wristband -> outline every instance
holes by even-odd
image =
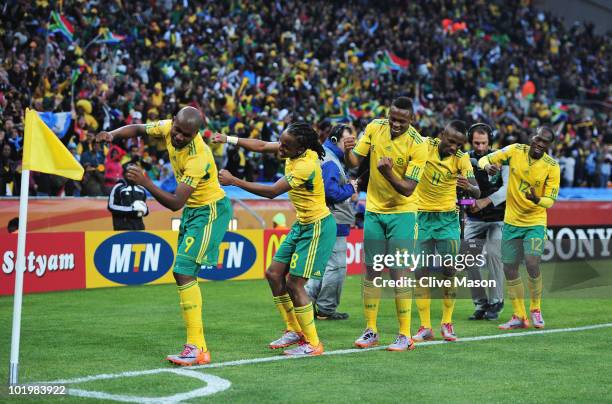
[[[235,145],[239,144],[238,143],[238,137],[234,136],[228,136],[226,137],[227,143]]]

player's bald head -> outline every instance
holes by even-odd
[[[555,138],[555,134],[554,132],[550,127],[546,126],[541,126],[536,129],[536,136],[540,137],[546,141],[547,142],[552,143],[552,140],[553,142]]]
[[[183,108],[177,113],[176,118],[176,123],[180,126],[183,131],[190,133],[195,133],[199,131],[203,124],[202,114],[199,110],[190,106],[188,106]]]

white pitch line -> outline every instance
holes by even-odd
[[[124,402],[130,402],[150,404],[156,404],[160,403],[167,404],[179,403],[186,400],[212,395],[230,388],[231,384],[228,380],[212,375],[185,369],[167,369],[167,372],[187,377],[191,377],[199,380],[205,382],[205,387],[186,392],[163,397],[143,397],[84,390],[71,388],[68,389],[68,394],[74,396]]]
[[[612,327],[612,323],[599,324],[577,327],[541,330],[500,334],[461,338],[454,342],[436,341],[429,341],[418,344],[418,347],[442,344],[452,344],[466,342],[530,336],[535,335],[582,331]],[[165,368],[137,371],[131,371],[112,374],[102,374],[69,379],[63,379],[47,382],[39,382],[46,384],[74,384],[100,380],[155,374],[163,372],[168,372],[170,368]],[[305,357],[297,357],[280,355],[278,356],[264,357],[223,362],[189,367],[190,370],[228,367],[293,359],[302,359]],[[334,355],[339,355],[372,351],[386,349],[385,345],[379,347],[364,349],[347,349],[325,352],[323,356]]]

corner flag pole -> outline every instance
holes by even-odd
[[[19,212],[18,242],[17,253],[17,259],[15,275],[14,303],[12,329],[11,348],[9,378],[9,385],[16,385],[18,382],[18,368],[22,304],[24,275],[25,271],[25,246],[26,238],[28,198],[30,170],[22,170],[21,180]]]

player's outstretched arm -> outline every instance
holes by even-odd
[[[492,162],[489,157],[493,155],[491,154],[484,156],[478,160],[478,167],[486,171],[490,176],[496,175],[499,171],[500,173],[500,167],[496,164],[492,163]]]
[[[219,182],[223,185],[233,185],[252,193],[267,198],[272,199],[287,192],[292,188],[284,177],[280,179],[274,184],[270,186],[256,183],[253,183],[236,178],[227,170],[224,169],[219,171]]]
[[[228,136],[220,133],[216,133],[212,138],[212,143],[227,143],[234,144],[247,150],[260,153],[270,153],[274,154],[278,152],[281,143],[275,142],[268,142],[257,139],[244,138],[240,138],[233,136]]]
[[[128,167],[127,171],[126,178],[136,184],[142,186],[147,189],[160,204],[173,211],[177,211],[183,208],[190,195],[191,195],[194,189],[188,185],[183,183],[179,183],[174,194],[164,191],[156,186],[149,177],[145,176],[142,169],[134,165]]]
[[[96,141],[101,142],[111,142],[115,139],[125,139],[140,136],[146,136],[145,125],[143,124],[131,124],[119,128],[109,132],[105,131],[99,132],[96,136]]]
[[[510,159],[517,149],[512,145],[511,145],[503,148],[503,149],[495,151],[484,156],[478,160],[478,167],[486,171],[491,176],[495,175],[501,171],[501,165],[508,165]]]

